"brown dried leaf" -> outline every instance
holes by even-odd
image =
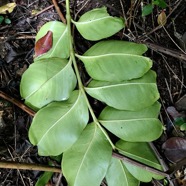
[[[166,24],[167,20],[167,19],[166,15],[164,11],[162,11],[159,15],[157,19],[157,21],[159,25],[164,26]]]
[[[35,57],[37,57],[47,52],[52,48],[53,42],[53,33],[50,31],[48,31],[45,36],[44,36],[37,41],[35,45]]]
[[[186,157],[186,139],[179,137],[173,137],[169,139],[162,145],[163,150],[164,148],[164,153],[167,159],[171,160],[170,161],[175,163],[181,160]]]

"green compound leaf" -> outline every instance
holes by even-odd
[[[156,83],[156,74],[152,71],[150,71],[141,78],[128,81],[124,81],[116,83],[110,82],[92,80],[88,86],[89,87],[85,88],[86,92],[91,96],[105,103],[110,106],[120,110],[131,110],[133,111],[142,109],[152,105],[154,103],[158,100],[159,96],[159,94]]]
[[[163,131],[163,126],[161,122],[157,119],[160,109],[160,105],[157,101],[155,104],[147,108],[143,109],[139,111],[125,111],[117,110],[111,107],[107,107],[103,110],[98,119],[101,124],[108,130],[114,134],[118,137],[126,141],[135,142],[149,142],[155,140],[160,137]]]
[[[68,100],[63,102],[54,102],[48,105],[42,109],[38,111],[34,118],[29,131],[29,138],[32,144],[38,146],[38,151],[40,155],[45,156],[56,156],[67,150],[79,137],[81,133],[85,127],[88,121],[89,116],[88,113],[88,109],[84,97],[80,91],[74,91]]]
[[[48,52],[43,54],[43,55],[37,57],[36,59],[49,58],[55,57],[62,58],[68,58],[69,56],[69,42],[67,26],[64,24],[58,21],[52,21],[43,25],[40,29],[36,36],[36,44],[37,42],[37,41],[45,36],[49,31],[53,33],[52,38],[53,44],[52,42],[52,47]]]
[[[152,65],[152,61],[149,58],[141,56],[145,51],[146,53],[147,48],[145,45],[141,44],[136,44],[131,42],[111,40],[112,41],[102,41],[96,44],[89,49],[83,56],[77,55],[76,56],[83,62],[88,73],[93,79],[103,81],[112,81],[110,82],[128,80],[135,78],[138,78],[142,76],[150,69]]]
[[[21,96],[25,99],[25,103],[31,107],[35,109],[38,109],[44,106],[53,101],[59,101],[68,99],[71,93],[75,87],[77,81],[73,70],[71,65],[71,61],[68,62],[68,61],[64,59],[54,58],[47,58],[49,59],[36,60],[38,61],[34,63],[29,66],[29,67],[22,76],[20,90]]]
[[[35,186],[42,186],[47,185],[47,184],[51,178],[54,173],[52,172],[44,172],[42,176],[40,177],[39,178],[36,183]]]
[[[115,158],[112,158],[111,162],[106,175],[106,179],[108,186],[139,186],[140,182],[130,174],[131,173],[127,170],[122,161]]]
[[[90,186],[100,186],[101,183],[106,174],[112,155],[112,149],[109,143],[101,130],[95,123],[92,123],[88,125],[87,126],[76,143],[68,150],[63,154],[62,167],[62,169],[66,179],[67,179],[68,185],[79,186],[87,186],[87,184]]]
[[[124,26],[124,22],[122,19],[115,17],[110,16],[107,12],[106,7],[102,7],[104,8],[97,8],[83,14],[78,21],[79,22],[72,21],[76,26],[81,35],[85,38],[85,39],[94,41],[109,37],[113,35],[123,28]]]
[[[135,160],[147,165],[155,168],[159,170],[162,170],[161,164],[160,164],[155,155],[150,147],[148,143],[142,142],[127,142],[120,140],[116,143],[116,146],[120,149],[120,153]],[[159,179],[163,179],[164,177],[150,172],[129,163],[124,162],[124,164],[130,173],[137,179],[143,182],[149,182],[153,179],[151,178]]]

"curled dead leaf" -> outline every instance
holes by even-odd
[[[157,21],[159,25],[164,26],[165,25],[167,21],[167,17],[164,11],[162,11],[158,16]]]
[[[36,42],[35,47],[35,57],[37,57],[47,52],[52,48],[53,42],[53,33],[50,31],[49,31],[45,34],[47,35],[45,35]]]
[[[181,160],[186,157],[186,139],[179,137],[171,137],[173,138],[169,138],[162,146],[163,151],[164,149],[164,153],[167,159],[171,160],[170,161],[175,163]]]

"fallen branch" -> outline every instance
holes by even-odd
[[[14,169],[27,170],[32,170],[43,171],[54,172],[61,173],[62,171],[61,169],[57,167],[47,166],[48,165],[34,164],[24,163],[9,161],[0,161],[0,168]],[[133,165],[137,166],[145,170],[149,171],[153,173],[167,177],[169,176],[169,174],[160,170],[154,168],[139,162],[123,155],[115,152],[113,152],[112,155],[114,157],[121,160],[132,164]]]
[[[48,166],[46,165],[36,164],[22,163],[10,161],[0,161],[0,168],[13,169],[28,170],[32,170],[43,171],[52,172],[61,173],[61,169],[57,167]]]
[[[38,14],[33,15],[36,17],[50,9],[54,7],[54,3],[53,5],[51,5],[37,13]],[[64,1],[63,0],[58,3],[60,4]]]
[[[52,1],[57,12],[60,18],[64,24],[66,24],[66,20],[61,11],[60,10],[60,9],[56,1],[57,0],[52,0]]]
[[[13,98],[5,93],[1,91],[0,92],[0,97],[12,103],[20,108],[24,111],[28,113],[29,115],[34,116],[35,115],[35,111],[34,111],[19,101],[17,99]]]
[[[185,60],[183,61],[182,62],[186,63],[186,54],[185,54],[181,52],[169,49],[155,44],[148,42],[141,42],[145,44],[149,47],[149,48],[157,52],[160,52],[176,58],[181,60]]]

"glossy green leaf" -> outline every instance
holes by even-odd
[[[141,56],[145,51],[146,53],[147,47],[143,44],[138,44],[130,42],[113,40],[109,40],[111,41],[102,41],[96,44],[87,51],[83,56],[77,55],[78,58],[84,63],[86,70],[91,77],[96,80],[107,81],[119,81],[128,80],[141,77],[142,76],[150,69],[152,65],[152,61],[149,58]]]
[[[107,107],[103,110],[98,119],[101,124],[108,130],[114,134],[118,137],[126,141],[137,142],[147,142],[152,141],[158,138],[159,138],[162,133],[163,129],[163,125],[162,124],[157,117],[160,111],[160,105],[157,101],[154,105],[138,111],[132,111],[118,110],[111,107]]]
[[[11,24],[11,20],[9,18],[5,18],[4,21],[6,24]]]
[[[147,4],[149,5],[144,6],[142,12],[142,16],[146,16],[152,13],[154,6],[151,4]]]
[[[53,172],[44,172],[44,173],[37,181],[35,185],[36,186],[43,186],[47,185],[47,184],[51,178],[53,174]]]
[[[124,22],[122,19],[115,17],[110,16],[107,12],[106,7],[102,7],[104,8],[97,8],[83,14],[78,21],[79,22],[72,21],[76,26],[76,27],[80,33],[85,39],[94,41],[109,37],[113,35],[123,28],[124,26]]]
[[[76,143],[68,150],[63,154],[62,167],[63,173],[66,179],[67,179],[68,185],[73,186],[87,186],[87,184],[90,186],[100,186],[101,183],[106,174],[108,166],[109,166],[112,155],[112,149],[109,143],[104,135],[100,129],[95,123],[92,123],[88,125],[87,126]]]
[[[162,8],[166,8],[167,6],[166,2],[163,0],[155,0],[151,2],[155,5],[157,5]]]
[[[41,38],[45,36],[49,30],[50,31],[53,33],[53,41],[52,48],[46,53],[36,58],[36,59],[49,58],[53,57],[64,58],[68,58],[69,56],[69,46],[70,42],[68,38],[68,34],[67,27],[66,25],[58,21],[50,21],[52,22],[48,22],[42,26],[36,36],[36,42]]]
[[[147,165],[155,168],[159,170],[162,170],[161,164],[159,162],[154,153],[150,147],[148,143],[142,142],[127,142],[120,140],[116,143],[116,146],[120,149],[120,153],[137,161]],[[124,162],[124,164],[130,173],[137,179],[144,182],[148,182],[151,181],[152,178],[159,179],[163,179],[163,177],[154,173],[151,172],[143,169],[137,166],[133,165],[129,163]]]
[[[110,82],[92,80],[88,86],[89,87],[85,88],[86,92],[91,96],[105,103],[110,106],[120,110],[139,110],[149,106],[156,102],[159,97],[159,95],[156,83],[156,74],[152,71],[150,71],[141,78],[128,81],[124,81],[116,83]]]
[[[139,180],[138,180],[131,175],[124,165],[122,161],[115,158],[112,158],[111,162],[106,175],[106,179],[108,186],[139,186],[140,183]]]
[[[38,62],[30,65],[23,75],[21,81],[20,91],[21,95],[25,100],[27,105],[31,106],[30,107],[38,109],[53,101],[59,101],[68,99],[71,93],[75,87],[77,81],[73,70],[71,65],[71,61],[68,62],[68,61],[64,59],[54,58],[47,58],[49,59],[38,60]]]
[[[79,137],[82,131],[85,127],[88,121],[89,116],[88,113],[88,109],[84,97],[80,91],[74,91],[68,100],[63,102],[53,102],[37,112],[30,127],[29,132],[29,138],[32,144],[38,146],[38,150],[40,155],[45,156],[55,156],[60,154],[68,149]]]

